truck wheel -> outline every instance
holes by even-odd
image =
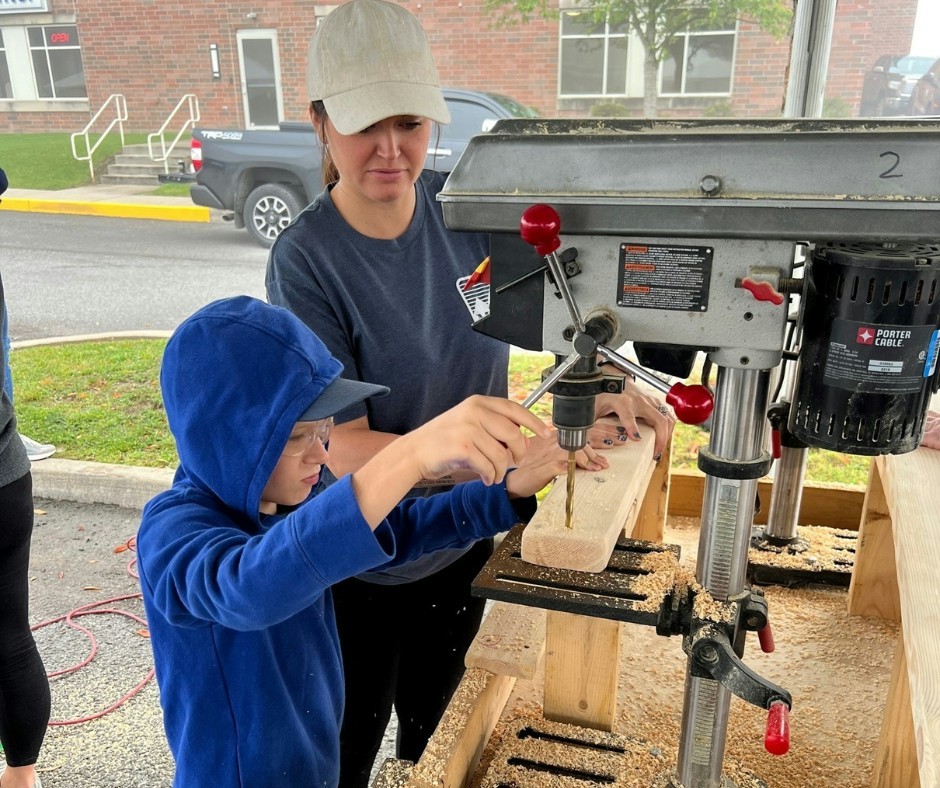
[[[244,223],[253,239],[264,247],[272,246],[276,238],[296,217],[304,206],[300,197],[291,189],[285,186],[273,183],[260,185],[250,192],[246,200],[243,212]]]

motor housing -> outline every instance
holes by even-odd
[[[817,246],[807,261],[803,294],[802,332],[794,400],[789,422],[790,432],[809,446],[852,454],[871,455],[908,452],[916,448],[922,436],[926,410],[937,380],[938,330],[940,323],[940,246],[919,244],[832,244]]]

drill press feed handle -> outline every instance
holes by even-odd
[[[534,247],[537,252],[544,257],[560,294],[566,305],[577,332],[574,339],[574,345],[577,350],[579,337],[583,337],[587,329],[583,318],[579,311],[555,252],[561,244],[559,236],[561,225],[560,216],[554,208],[546,204],[535,204],[525,210],[520,220],[520,235],[524,241]],[[584,345],[623,371],[647,382],[665,395],[666,403],[674,408],[677,419],[688,424],[700,424],[706,421],[714,408],[713,394],[703,385],[670,384],[602,344],[592,340]],[[551,383],[546,382],[539,388],[537,398],[564,374],[560,373],[551,377]],[[565,363],[572,361],[570,355]]]
[[[520,220],[520,233],[523,240],[534,247],[538,254],[546,256],[556,251],[561,244],[559,236],[561,225],[560,217],[556,210],[547,204],[535,204],[525,210]]]

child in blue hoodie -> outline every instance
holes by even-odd
[[[213,302],[183,322],[168,342],[161,371],[163,399],[180,460],[172,487],[146,505],[137,540],[139,570],[168,740],[177,764],[173,786],[200,788],[336,786],[339,775],[339,735],[344,699],[342,666],[330,592],[331,584],[371,569],[398,566],[432,550],[461,547],[508,529],[534,512],[533,494],[564,470],[564,462],[532,459],[510,474],[506,470],[522,461],[528,444],[519,427],[547,436],[551,430],[523,407],[504,399],[475,396],[389,445],[359,470],[312,496],[325,462],[333,414],[389,389],[339,377],[342,368],[317,337],[291,312],[245,296]],[[420,480],[440,478],[458,468],[471,469],[481,478],[430,498],[400,500]]]

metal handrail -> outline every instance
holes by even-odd
[[[198,100],[194,94],[185,94],[181,99],[158,131],[148,135],[147,143],[149,156],[153,162],[164,162],[164,172],[169,172],[168,158],[184,133],[195,125],[200,119],[200,114]],[[179,110],[183,107],[184,103],[188,105],[189,116],[167,149],[164,133]],[[154,156],[153,143],[158,136],[160,141],[160,156]]]
[[[117,125],[120,133],[122,149],[125,143],[123,124],[128,118],[126,101],[123,94],[111,94],[82,130],[71,134],[71,147],[73,158],[78,161],[89,161],[90,176],[94,179],[93,153],[103,141],[109,132]],[[104,111],[113,101],[114,105],[115,116],[98,138],[94,145],[90,145],[89,131]],[[80,137],[84,137],[87,154],[79,157],[76,147],[76,140]]]

